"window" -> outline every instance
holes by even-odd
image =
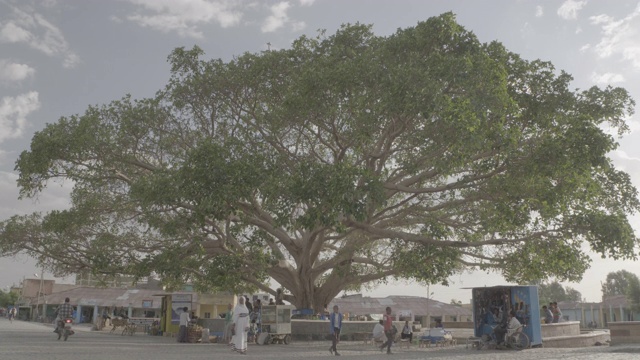
[[[206,319],[210,319],[211,317],[211,313],[209,312],[205,312],[204,314],[204,318]]]

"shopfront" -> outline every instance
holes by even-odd
[[[538,345],[542,345],[541,328],[541,324],[537,286],[497,286],[491,287],[472,288],[472,301],[474,325],[474,333],[476,337],[481,337],[484,335],[490,335],[496,325],[501,322],[505,322],[507,318],[507,314],[512,310],[516,312],[516,317],[524,326],[523,330],[529,338],[532,346]]]

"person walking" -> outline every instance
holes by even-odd
[[[246,355],[248,340],[248,333],[250,322],[249,311],[245,304],[245,298],[241,296],[238,299],[238,303],[233,311],[232,342],[232,350],[244,355]]]
[[[330,353],[336,356],[340,356],[337,350],[337,344],[339,340],[342,324],[343,314],[339,313],[339,306],[334,304],[333,311],[329,316],[330,322],[330,332],[332,340],[332,345],[329,349]]]
[[[385,335],[387,339],[385,343],[380,347],[380,352],[384,351],[385,346],[387,349],[387,354],[391,354],[391,346],[393,343],[395,337],[392,330],[393,328],[393,319],[391,315],[392,310],[391,307],[386,307],[386,312],[383,317],[383,323]]]
[[[16,309],[15,305],[14,308],[13,306],[9,312],[9,318],[11,323],[12,323],[14,318],[15,318],[17,313]]]

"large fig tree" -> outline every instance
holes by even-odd
[[[1,223],[0,246],[4,255],[24,251],[60,272],[90,271],[106,274],[157,275],[168,284],[195,283],[201,288],[239,291],[248,286],[275,294],[270,278],[285,288],[286,299],[300,307],[320,308],[345,289],[356,289],[402,278],[425,283],[445,283],[449,275],[469,269],[500,272],[508,281],[578,280],[590,264],[588,250],[611,258],[635,258],[637,239],[627,218],[639,208],[637,193],[627,174],[614,168],[607,154],[619,146],[612,133],[624,134],[634,103],[623,88],[570,90],[571,76],[545,61],[526,61],[496,42],[483,43],[456,22],[453,14],[444,14],[388,36],[376,36],[369,25],[344,25],[334,34],[298,38],[289,49],[237,56],[232,61],[206,60],[200,48],[174,50],[169,57],[172,72],[167,86],[151,99],[134,100],[127,97],[103,106],[90,106],[84,114],[61,118],[34,135],[30,150],[22,153],[16,163],[22,197],[34,197],[54,180],[73,181],[72,206],[67,210],[13,217]]]

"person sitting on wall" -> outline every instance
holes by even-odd
[[[384,332],[383,320],[379,320],[379,323],[378,323],[374,326],[373,331],[372,337],[374,342],[386,342],[386,336]]]
[[[563,321],[562,317],[562,313],[558,306],[557,302],[553,302],[552,304],[553,306],[552,310],[553,316],[553,323],[558,323]]]
[[[408,321],[405,321],[405,324],[402,330],[401,335],[401,339],[408,339],[411,344],[412,341],[412,334],[413,336],[411,325],[409,325]]]
[[[283,290],[282,288],[278,288],[276,292],[276,297],[275,301],[276,305],[284,305],[284,295]]]
[[[549,324],[553,323],[553,313],[546,305],[542,307],[544,315],[545,315],[544,322],[545,324]]]
[[[320,319],[322,320],[329,319],[330,313],[328,309],[328,304],[325,304],[323,308],[322,315],[321,313]]]

